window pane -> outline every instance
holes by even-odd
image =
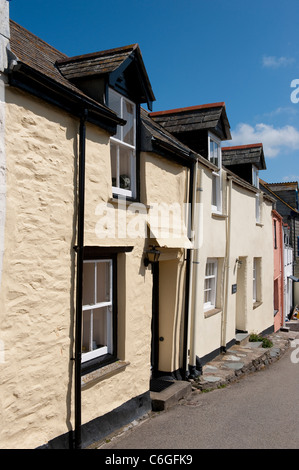
[[[213,262],[207,262],[206,265],[206,276],[209,276],[214,275],[215,267],[215,263]]]
[[[120,171],[119,169],[120,174],[120,178],[119,187],[123,189],[131,190],[132,183],[131,180],[131,160],[133,157],[133,152],[132,150],[125,147],[120,147],[120,154],[119,161]]]
[[[97,286],[96,301],[97,303],[102,302],[112,302],[111,293],[111,265],[110,261],[97,262]]]
[[[94,293],[95,285],[95,276],[94,263],[92,262],[85,262],[83,266],[83,305],[93,305],[95,302],[95,291]]]
[[[213,160],[214,147],[213,142],[210,138],[210,150],[209,148],[210,156],[210,161],[214,161]]]
[[[204,302],[210,302],[211,300],[211,279],[207,279],[205,280],[204,291]]]
[[[112,352],[112,332],[111,311],[109,307],[104,307],[83,312],[83,324],[82,347],[82,353],[85,354],[94,351],[98,351],[93,357],[94,357]]]
[[[106,346],[107,346],[107,307],[102,307],[104,308],[95,309],[93,312],[93,350],[96,349]]]
[[[115,111],[118,116],[121,117],[121,96],[114,92],[113,90],[109,89],[109,107],[114,111]],[[121,126],[118,125],[117,128],[117,132],[115,136],[114,137],[118,139],[121,139]]]
[[[89,311],[84,311],[83,314],[83,325],[82,344],[82,352],[85,353],[91,351],[91,323],[92,312],[91,310]]]
[[[123,141],[131,145],[135,145],[134,128],[134,117],[135,109],[134,105],[126,100],[124,100],[123,105],[123,119],[127,121],[123,129]]]
[[[205,307],[206,309],[210,308],[214,308],[216,303],[216,284],[217,266],[217,262],[208,260],[206,264],[205,274],[204,287],[204,301]]]
[[[109,106],[112,110],[116,112],[119,117],[121,117],[121,103],[120,96],[111,89],[109,89]]]
[[[219,168],[220,166],[219,156],[220,154],[220,145],[215,141],[210,138],[210,139],[209,158],[211,162]]]

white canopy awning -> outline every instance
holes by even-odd
[[[182,226],[178,227],[156,227],[148,223],[150,231],[150,238],[156,239],[158,245],[162,248],[178,248],[193,249],[193,244],[190,240],[187,235],[187,231],[186,227]]]

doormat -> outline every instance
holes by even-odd
[[[164,390],[170,386],[175,382],[166,380],[158,379],[151,379],[150,382],[150,391],[155,392],[160,392]]]

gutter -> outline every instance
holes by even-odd
[[[10,52],[10,61],[8,71],[9,85],[23,90],[49,103],[59,107],[76,116],[80,116],[78,109],[84,108],[89,110],[88,121],[103,128],[114,135],[116,125],[124,125],[126,121],[121,119],[111,110],[99,104],[87,96],[83,95],[80,91],[73,90],[64,86],[53,79],[45,75],[18,61],[18,59],[14,54]]]
[[[74,444],[76,449],[81,449],[81,348],[82,326],[82,302],[83,280],[84,229],[84,205],[85,201],[84,197],[85,187],[85,155],[86,133],[86,128],[87,110],[84,110],[80,120],[79,141],[79,177],[78,200],[78,227],[77,246],[74,247],[77,255],[77,276],[76,299],[75,341],[75,421]]]
[[[191,260],[193,256],[193,249],[187,249],[186,266],[186,275],[185,298],[185,310],[184,327],[183,350],[184,359],[183,368],[183,380],[188,380],[188,344],[189,322],[190,298],[192,282],[192,271],[191,269],[192,265]],[[194,160],[190,166],[190,172],[189,195],[189,199],[191,206],[191,235],[190,240],[194,233],[194,209],[195,197],[197,168],[197,160]]]
[[[185,165],[186,165],[185,161],[188,161],[187,166],[192,166],[197,160],[197,156],[192,152],[188,150],[183,149],[166,142],[156,137],[151,137],[151,140],[154,145],[159,147],[167,152],[169,152],[176,156],[176,160],[181,159],[185,162],[183,163],[179,162],[180,164]],[[192,163],[190,165],[190,159]]]

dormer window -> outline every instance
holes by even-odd
[[[215,165],[219,168],[220,168],[220,164],[221,156],[220,151],[221,153],[220,145],[220,141],[216,140],[216,138],[210,134],[209,137],[209,160]]]
[[[259,188],[259,171],[257,167],[253,166],[252,169],[252,185],[258,188]]]
[[[109,101],[108,106],[117,113],[119,117],[126,121],[126,125],[117,127],[117,133],[110,140],[110,144],[112,180],[112,188],[113,194],[135,198],[136,196],[136,105],[125,97],[109,87],[109,93],[108,97]]]
[[[212,202],[211,200],[212,207],[212,211],[219,213],[221,212],[221,203],[222,205],[221,196],[221,168],[222,164],[221,159],[221,151],[220,140],[216,138],[213,134],[209,133],[208,138],[208,147],[209,151],[208,156],[209,161],[215,165],[219,170],[214,171],[212,175]]]

